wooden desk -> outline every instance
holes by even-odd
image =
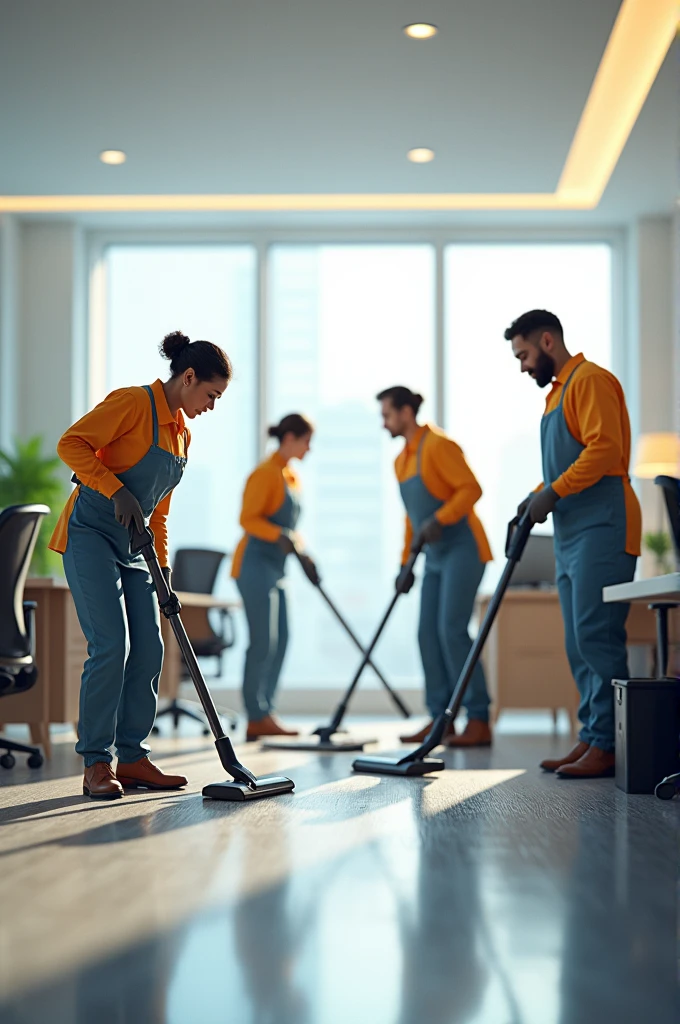
[[[212,595],[183,592],[179,591],[177,595],[182,606],[181,618],[189,636],[198,637],[205,631],[207,611],[211,609],[227,609],[232,611],[241,607],[241,602],[220,599]],[[164,699],[172,700],[177,698],[182,674],[182,656],[169,620],[161,615],[161,629],[165,648],[163,668],[159,683],[159,696]]]
[[[505,708],[550,709],[556,719],[558,708],[565,708],[575,729],[579,697],[565,654],[563,621],[556,589],[511,589],[507,591],[488,639],[483,657],[492,704],[493,721]],[[632,603],[627,622],[628,645],[655,647],[656,637],[654,618],[643,604]],[[677,609],[671,616],[671,634],[680,640],[680,615]],[[478,599],[477,610],[480,617],[485,613],[490,597],[484,596]],[[650,598],[638,598],[648,604]]]
[[[28,723],[33,743],[41,745],[48,760],[51,755],[49,724],[69,722],[76,724],[78,719],[80,681],[83,665],[87,655],[87,646],[78,621],[71,593],[65,580],[57,578],[28,578],[23,597],[37,603],[35,622],[36,644],[36,664],[38,668],[38,680],[32,688],[24,693],[4,698],[0,707],[0,717],[3,723]]]
[[[26,583],[24,598],[37,603],[35,623],[38,682],[25,693],[3,698],[0,708],[0,722],[29,724],[32,742],[42,746],[47,759],[51,756],[49,723],[72,723],[76,729],[79,713],[80,680],[87,655],[87,645],[79,624],[71,592],[65,580],[58,578],[30,578]],[[181,676],[181,654],[168,620],[161,616],[162,633],[165,645],[164,665],[160,680],[160,695],[171,699],[177,695]],[[183,607],[182,619],[190,634],[193,626],[198,632],[205,621],[206,608],[240,608],[240,602],[224,601],[209,595],[179,592],[178,596]]]

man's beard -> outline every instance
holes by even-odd
[[[550,384],[555,374],[555,363],[553,358],[546,353],[540,350],[536,364],[534,368],[531,372],[539,387],[543,388]]]

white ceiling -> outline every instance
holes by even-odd
[[[0,51],[0,194],[267,192],[539,192],[553,191],[620,4],[618,0],[249,0],[2,0]],[[623,223],[643,214],[667,214],[677,195],[678,101],[677,42],[664,64],[597,212],[549,216],[552,222]],[[412,20],[433,20],[440,34],[429,42],[408,41],[400,28]],[[430,146],[438,155],[431,165],[411,165],[404,155],[413,146]],[[124,148],[129,161],[121,167],[104,167],[96,157],[103,148]],[[450,215],[437,221],[487,222],[490,216]]]

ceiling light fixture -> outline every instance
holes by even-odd
[[[409,150],[406,157],[412,162],[421,164],[431,162],[435,156],[434,150],[428,148],[420,147]]]
[[[434,24],[426,23],[414,23],[405,26],[403,30],[406,35],[410,38],[418,40],[422,40],[431,38],[438,33],[438,28]]]
[[[102,163],[109,165],[119,165],[125,163],[127,158],[125,152],[118,150],[104,150],[99,154],[99,158]]]

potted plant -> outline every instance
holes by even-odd
[[[57,457],[45,457],[42,451],[42,437],[35,436],[26,441],[15,440],[13,453],[0,449],[0,508],[20,504],[37,503],[49,505],[51,511],[42,523],[30,568],[30,575],[40,576],[63,575],[62,562],[58,554],[48,549],[48,543],[65,499],[65,489],[59,474],[62,464]]]
[[[658,531],[649,531],[644,534],[644,544],[647,550],[651,552],[655,557],[656,561],[656,570],[661,576],[672,571],[668,560],[668,556],[671,551],[671,540],[669,535],[664,531],[660,530]]]

